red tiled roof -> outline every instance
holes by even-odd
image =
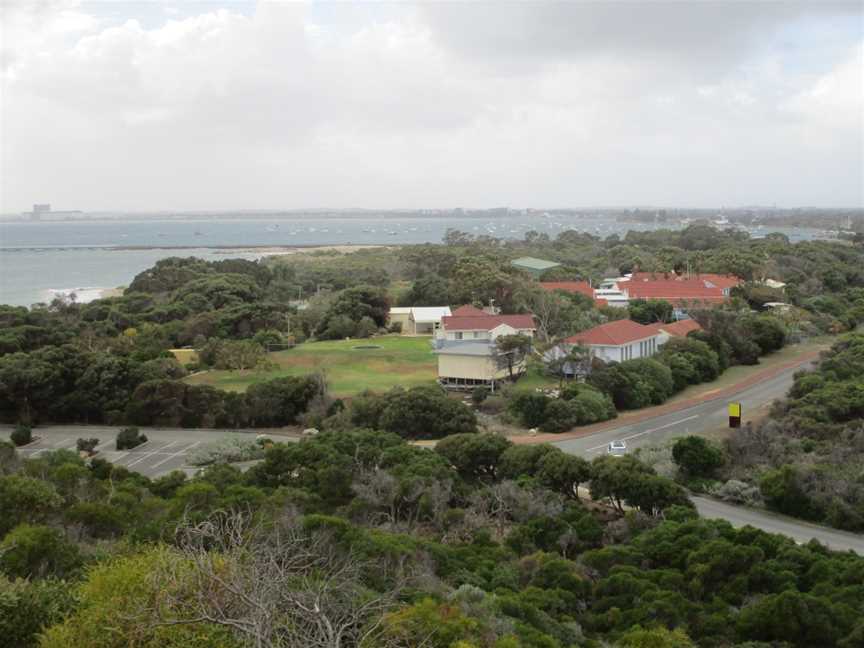
[[[657,335],[657,331],[651,327],[627,319],[623,319],[606,323],[592,328],[566,339],[565,343],[592,345],[617,346],[652,337]]]
[[[452,316],[456,317],[479,316],[484,316],[488,314],[472,305],[465,304],[459,307],[452,311]]]
[[[540,282],[540,286],[547,291],[561,290],[570,293],[579,293],[587,296],[593,298],[594,294],[593,288],[589,285],[587,281],[561,281],[559,282]]]
[[[706,285],[704,280],[691,279],[685,280],[666,280],[650,281],[644,280],[632,281],[620,284],[620,288],[625,289],[631,299],[662,299],[677,305],[688,302],[722,303],[727,299],[721,287]]]
[[[647,325],[658,332],[662,331],[672,336],[681,337],[685,337],[689,332],[694,331],[702,330],[702,328],[694,319],[686,319],[670,323],[655,323]]]
[[[484,313],[476,316],[449,316],[442,317],[442,327],[446,330],[474,330],[489,331],[502,324],[506,324],[516,329],[537,329],[533,316],[529,314],[511,315],[492,315]]]
[[[731,288],[737,286],[742,283],[741,279],[732,275],[723,275],[712,273],[699,273],[687,275],[678,275],[673,272],[633,272],[630,278],[630,282],[664,282],[668,281],[687,282],[708,282],[714,286],[720,288]]]

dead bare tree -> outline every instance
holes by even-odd
[[[336,544],[326,533],[307,533],[293,520],[282,520],[266,527],[245,513],[218,513],[201,524],[181,528],[178,532],[176,554],[154,578],[158,579],[162,595],[153,607],[142,612],[163,625],[210,623],[230,628],[248,645],[257,648],[352,648],[362,645],[381,645],[377,640],[384,614],[394,606],[396,598],[407,577],[404,565],[371,564]],[[393,584],[381,594],[364,584],[364,576],[372,572]]]

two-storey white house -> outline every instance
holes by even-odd
[[[514,363],[509,363],[497,349],[496,341],[501,336],[522,334],[533,339],[536,329],[533,315],[499,315],[487,313],[473,307],[460,307],[451,317],[442,317],[442,326],[435,334],[434,351],[438,357],[438,371],[439,383],[450,388],[466,389],[481,385],[487,386],[494,390],[499,382],[509,377],[510,369],[507,364],[513,364],[514,375],[519,375],[525,371],[524,357],[518,357]]]

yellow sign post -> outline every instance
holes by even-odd
[[[742,409],[740,401],[733,403],[729,403],[728,407],[729,421],[729,428],[739,428],[741,424]]]

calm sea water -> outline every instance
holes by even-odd
[[[615,233],[623,234],[628,230],[647,230],[669,226],[650,223],[623,223],[608,217],[562,216],[509,216],[490,219],[443,217],[395,217],[389,216],[280,218],[205,220],[160,220],[0,223],[0,303],[26,305],[50,300],[55,293],[75,291],[81,301],[95,298],[101,289],[127,285],[136,274],[169,256],[194,256],[210,260],[220,258],[259,258],[262,251],[217,249],[217,246],[294,246],[356,244],[386,244],[440,242],[448,228],[454,228],[473,234],[486,234],[502,238],[522,238],[527,231],[536,230],[554,236],[569,228],[605,237]],[[815,230],[771,228],[785,233],[795,240],[814,238],[820,234]]]

